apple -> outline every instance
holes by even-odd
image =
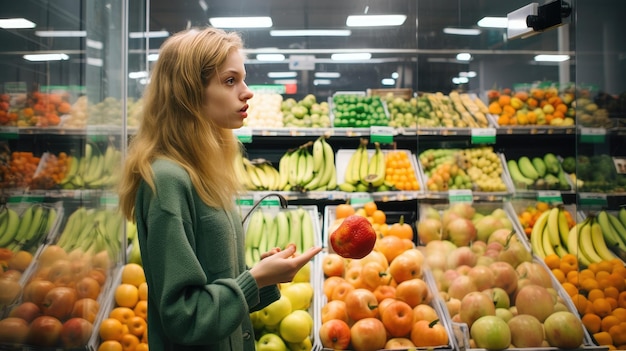
[[[552,288],[552,276],[541,264],[537,262],[530,261],[528,262],[522,262],[516,267],[516,271],[521,279],[527,278],[531,283],[542,286],[546,288]]]
[[[424,207],[420,209],[420,218],[429,218],[441,220],[441,215],[437,209],[431,206],[424,206]]]
[[[447,210],[448,211],[452,213],[455,213],[462,217],[466,219],[472,219],[476,213],[476,210],[471,203],[459,202],[457,202],[450,205]]]
[[[302,310],[295,310],[283,318],[279,324],[278,328],[279,334],[287,343],[300,343],[306,338],[310,337],[313,326],[313,319],[309,312]]]
[[[16,301],[21,291],[21,286],[19,282],[12,279],[4,278],[0,278],[0,306],[5,306],[10,305]]]
[[[517,348],[541,347],[544,340],[544,332],[542,323],[534,316],[525,314],[517,314],[507,321],[511,334],[511,342]]]
[[[482,290],[482,292],[490,296],[496,308],[511,308],[511,300],[509,295],[504,289],[497,287],[493,287],[488,289]]]
[[[459,313],[460,312],[461,300],[457,298],[454,298],[450,297],[449,299],[445,300],[445,304],[447,308],[450,315],[455,315]]]
[[[51,316],[44,315],[36,318],[31,322],[29,331],[26,338],[26,343],[36,346],[50,347],[55,346],[59,343],[62,329],[62,322],[58,319]]]
[[[281,294],[280,298],[267,306],[260,310],[259,318],[261,323],[269,326],[276,325],[286,316],[292,312],[292,305],[290,299],[286,296]]]
[[[510,309],[506,308],[496,308],[495,312],[495,316],[496,316],[502,319],[506,322],[508,322],[511,318],[515,317],[514,316]]]
[[[347,350],[351,341],[351,335],[350,326],[344,321],[336,319],[331,319],[321,324],[318,334],[322,345],[325,348],[336,350]]]
[[[22,302],[22,303],[12,308],[9,313],[9,317],[17,317],[22,319],[29,323],[33,321],[37,317],[43,314],[40,308],[35,303],[31,302]]]
[[[474,253],[478,256],[479,256],[483,255],[486,251],[487,247],[487,245],[486,241],[476,240],[471,243],[470,247]]]
[[[517,288],[518,280],[519,278],[513,266],[506,262],[500,261],[496,261],[488,266],[494,273],[494,287],[499,287],[503,289],[510,295],[514,293]]]
[[[288,350],[287,346],[283,340],[280,336],[274,333],[266,333],[260,337],[257,343],[256,351],[286,351]]]
[[[335,253],[328,253],[323,257],[322,262],[322,269],[324,273],[325,277],[336,276],[343,276],[345,269],[344,261],[343,257],[342,257]]]
[[[372,291],[364,288],[358,288],[349,292],[346,296],[344,301],[345,301],[347,313],[351,320],[356,321],[365,318],[371,317],[375,318],[379,316],[378,305],[378,300]]]
[[[466,323],[471,328],[474,322],[481,317],[489,315],[494,317],[495,313],[495,307],[492,300],[489,295],[483,293],[478,291],[474,291],[469,293],[462,298],[459,314],[462,322]]]
[[[55,317],[63,322],[70,317],[74,305],[77,300],[77,294],[75,289],[62,286],[57,286],[48,292],[41,304],[43,313],[49,316]]]
[[[443,235],[442,230],[442,224],[441,220],[427,217],[419,220],[417,224],[417,235],[419,239],[421,245],[425,245],[432,241],[437,240],[441,240]]]
[[[415,344],[408,338],[404,337],[393,337],[388,339],[384,347],[384,349],[389,349],[387,350],[396,349],[406,349],[415,348]]]
[[[422,267],[424,260],[411,252],[411,250],[400,253],[390,264],[388,271],[391,276],[396,283],[400,283],[404,281],[416,278],[422,278]]]
[[[302,282],[298,283],[292,283],[284,285],[281,289],[281,295],[286,296],[290,301],[292,310],[304,310],[309,308],[311,304],[314,292],[312,285],[308,282]]]
[[[312,344],[311,338],[305,338],[302,342],[298,343],[287,343],[288,349],[291,351],[311,351],[313,347],[313,342]]]
[[[470,335],[478,348],[483,348],[489,350],[503,350],[509,347],[511,343],[511,333],[508,324],[500,318],[494,315],[487,315],[477,319],[470,329]]]
[[[477,234],[477,240],[487,241],[489,237],[495,230],[499,229],[504,228],[504,224],[502,219],[490,214],[484,216],[475,222],[475,226]]]
[[[497,242],[505,246],[510,238],[513,238],[510,240],[516,240],[515,236],[511,237],[512,231],[511,229],[505,228],[500,228],[492,232],[492,233],[487,240],[487,243]]]
[[[389,335],[393,337],[404,337],[409,335],[412,328],[414,319],[413,308],[406,302],[399,300],[394,300],[386,307],[380,317],[380,319],[384,325]]]
[[[23,301],[29,301],[41,306],[41,302],[42,303],[47,293],[55,287],[54,283],[50,281],[46,280],[31,280],[24,286],[23,295]]]
[[[529,284],[521,288],[517,293],[515,297],[515,305],[517,308],[519,314],[528,314],[537,318],[540,322],[544,322],[546,318],[554,312],[554,302],[553,297],[547,289],[541,286],[533,284]]]
[[[464,265],[469,267],[473,267],[477,261],[477,256],[475,252],[468,246],[459,246],[450,253],[447,258],[447,268],[455,268]]]
[[[321,323],[325,323],[327,321],[334,319],[338,319],[347,322],[349,321],[349,316],[348,316],[346,304],[344,300],[331,300],[321,307]]]
[[[555,312],[545,319],[544,323],[544,328],[546,339],[550,346],[566,349],[578,348],[583,343],[584,333],[584,328],[580,319],[570,311],[559,311]]]
[[[90,322],[94,323],[100,308],[99,302],[97,300],[90,298],[84,298],[76,301],[72,309],[71,317],[80,317],[85,319]]]
[[[469,219],[463,218],[456,218],[451,221],[444,229],[447,234],[448,240],[457,246],[465,246],[469,245],[472,241],[476,239],[476,230],[473,223]]]
[[[370,317],[358,320],[351,326],[351,342],[352,348],[356,351],[375,351],[383,348],[387,341],[387,333],[383,324],[379,319]]]
[[[467,275],[471,278],[479,292],[492,287],[495,279],[493,273],[489,267],[484,265],[478,265],[473,267],[469,270]]]
[[[530,251],[520,242],[516,240],[510,240],[506,246],[499,253],[497,259],[501,261],[507,262],[516,268],[522,263],[530,263],[532,260],[532,255]]]
[[[0,320],[0,343],[14,343],[19,344],[23,343],[26,339],[29,331],[29,323],[22,318],[14,317],[8,317]]]
[[[69,348],[77,348],[86,346],[90,338],[93,331],[93,324],[85,319],[79,317],[75,317],[69,319],[63,323],[62,329],[60,335],[62,346]]]
[[[451,283],[447,291],[450,297],[454,298],[461,299],[470,292],[474,292],[478,290],[475,284],[469,276],[465,275],[460,275],[455,279]]]
[[[375,245],[377,239],[377,235],[371,223],[365,217],[358,215],[350,215],[343,220],[336,230],[331,233],[329,237],[330,243],[332,248],[336,253],[345,258],[359,259],[364,257],[371,252]]]

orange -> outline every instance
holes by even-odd
[[[335,210],[335,216],[337,219],[341,218],[345,218],[351,215],[355,214],[355,210],[353,206],[349,204],[345,203],[347,204],[338,204]]]
[[[604,298],[604,291],[599,289],[593,289],[588,292],[587,297],[590,302],[592,302],[599,298]]]
[[[147,301],[145,300],[141,300],[139,301],[138,301],[134,309],[133,310],[135,315],[140,317],[144,319],[145,321],[147,318]]]
[[[122,284],[131,284],[137,287],[142,283],[146,282],[145,274],[142,266],[138,264],[134,263],[128,263],[124,265],[122,272],[121,281]]]
[[[384,211],[380,210],[375,210],[372,214],[371,216],[373,220],[374,223],[379,224],[384,224],[386,221],[386,215]]]
[[[559,283],[564,283],[566,280],[566,278],[564,274],[561,270],[557,268],[558,269],[552,269],[552,272],[555,277]]]
[[[604,288],[604,293],[605,297],[610,297],[616,300],[617,301],[619,297],[619,291],[616,287],[612,286],[607,286],[609,287]]]
[[[594,334],[600,331],[601,330],[601,326],[602,320],[599,316],[593,313],[585,313],[581,318],[581,320],[583,324],[590,333]]]
[[[135,316],[135,312],[131,308],[127,307],[115,307],[109,314],[109,318],[114,318],[125,324],[133,317]]]
[[[113,340],[120,341],[124,333],[124,324],[118,320],[114,318],[105,318],[101,323],[99,329],[99,335],[101,339],[106,341],[109,340]]]
[[[561,260],[560,256],[556,254],[549,254],[551,255],[547,255],[544,259],[544,261],[548,267],[552,270],[558,268],[560,268],[560,264]]]
[[[114,294],[115,301],[118,306],[125,307],[133,308],[139,300],[138,288],[134,285],[126,283],[122,283],[116,287]]]
[[[138,290],[139,300],[147,300],[148,294],[148,286],[146,282],[144,282],[139,285]]]
[[[16,253],[9,259],[8,264],[8,268],[17,270],[23,273],[33,260],[33,254],[27,251],[21,250]]]
[[[378,209],[376,203],[372,201],[368,201],[370,202],[366,202],[363,206],[363,208],[365,211],[366,216],[372,216],[374,212]]]
[[[141,337],[146,330],[147,328],[147,323],[145,319],[141,317],[137,316],[135,316],[130,319],[126,324],[128,327],[130,333],[138,337]]]
[[[612,326],[617,325],[621,322],[620,321],[616,316],[610,315],[608,315],[601,319],[601,331],[605,331],[608,332]]]
[[[120,342],[122,346],[123,351],[135,351],[140,342],[139,338],[135,335],[131,334],[124,334]]]
[[[604,331],[600,332],[598,332],[593,334],[593,336],[597,343],[601,346],[613,346],[613,341],[611,336],[608,332]]]
[[[575,294],[571,296],[572,301],[577,310],[580,314],[584,314],[587,311],[589,303],[588,299],[583,295],[581,294]]]
[[[148,344],[143,342],[141,342],[136,346],[135,351],[149,351]]]
[[[567,281],[566,281],[562,283],[562,286],[570,297],[573,296],[578,293],[578,288],[573,284]]]
[[[616,307],[618,308],[613,309],[612,314],[613,315],[617,317],[620,321],[621,322],[626,322],[626,308],[620,307]]]
[[[97,351],[123,351],[123,349],[122,344],[118,341],[112,340],[108,340],[103,342],[99,345],[99,346]]]
[[[612,310],[610,303],[604,298],[598,298],[594,300],[593,299],[592,306],[593,310],[596,314],[602,318],[603,318],[610,314]]]

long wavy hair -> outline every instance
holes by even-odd
[[[211,79],[233,50],[243,49],[242,39],[238,34],[208,27],[203,29],[193,28],[177,33],[166,40],[160,49],[159,58],[154,67],[149,84],[144,95],[144,114],[137,132],[130,141],[121,179],[118,188],[120,210],[126,218],[134,222],[136,194],[142,179],[155,191],[151,165],[156,158],[165,158],[177,163],[187,171],[194,186],[201,199],[209,206],[231,209],[234,205],[234,196],[241,190],[241,184],[235,175],[234,162],[236,155],[242,146],[231,130],[218,127],[203,113],[204,93]]]

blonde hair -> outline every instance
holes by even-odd
[[[203,99],[205,88],[232,51],[242,49],[243,45],[240,35],[213,28],[195,29],[180,32],[167,39],[162,46],[144,97],[144,114],[137,132],[131,139],[123,173],[118,189],[120,209],[125,217],[134,222],[136,196],[140,182],[144,181],[155,191],[151,163],[158,158],[165,158],[177,163],[187,171],[196,190],[203,201],[210,207],[232,208],[234,204],[233,198],[241,189],[240,180],[235,176],[234,159],[242,146],[231,130],[218,127],[203,112]]]

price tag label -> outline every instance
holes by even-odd
[[[472,203],[473,201],[473,195],[471,190],[467,189],[454,189],[448,191],[448,196],[450,204],[451,203]]]
[[[238,139],[243,143],[251,143],[252,141],[252,129],[248,127],[242,127],[238,129],[234,129],[233,132]]]
[[[607,207],[607,198],[606,194],[592,193],[579,193],[579,202],[581,206],[596,207]]]
[[[350,203],[353,205],[362,205],[366,203],[374,201],[370,193],[354,193],[349,195],[349,199],[350,197]]]
[[[118,207],[119,200],[117,197],[111,196],[100,197],[100,205],[108,209],[113,209]]]
[[[496,141],[496,128],[471,128],[471,144],[494,144]]]
[[[393,143],[393,134],[394,130],[392,127],[384,126],[371,126],[370,129],[370,142],[378,142],[382,144],[389,144]]]
[[[39,203],[43,202],[44,198],[43,196],[13,196],[9,198],[7,202],[10,203],[22,203],[20,202],[29,203]]]
[[[19,136],[19,131],[18,127],[2,127],[0,130],[0,140],[8,140],[17,139]]]
[[[254,198],[251,196],[247,197],[247,196],[245,197],[241,197],[236,199],[236,205],[241,206],[250,206],[250,207],[254,205]]]
[[[580,133],[580,141],[587,143],[604,143],[606,138],[606,128],[581,128]]]
[[[558,204],[563,203],[562,196],[560,192],[558,191],[538,191],[537,194],[537,200],[543,202],[545,202],[553,204]]]

